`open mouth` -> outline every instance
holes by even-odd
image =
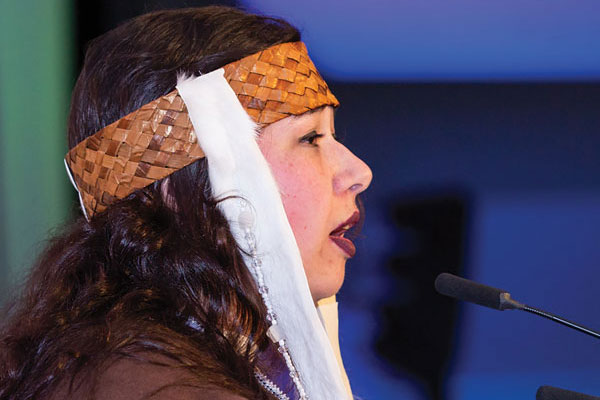
[[[350,218],[341,224],[334,230],[330,233],[329,237],[337,246],[341,248],[344,253],[349,257],[347,258],[352,258],[356,253],[356,248],[353,242],[348,238],[343,236],[353,227],[357,224],[360,219],[360,215],[359,212],[355,212]]]

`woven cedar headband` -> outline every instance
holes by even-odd
[[[145,105],[102,129],[78,144],[67,153],[65,160],[68,170],[77,189],[87,218],[105,210],[108,206],[132,193],[157,181],[203,157],[204,153],[197,143],[192,124],[182,98],[176,90]],[[337,107],[339,103],[317,71],[309,57],[304,42],[293,42],[274,46],[224,66],[224,76],[248,114],[261,127],[291,115],[298,115],[325,105]]]

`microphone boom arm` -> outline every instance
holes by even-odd
[[[600,333],[597,332],[583,326],[567,320],[551,313],[546,312],[530,306],[524,305],[520,309],[527,312],[546,318],[579,331],[594,337],[600,339]]]

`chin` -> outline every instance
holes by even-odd
[[[338,267],[337,265],[335,269],[325,276],[321,275],[316,282],[309,282],[309,285],[314,302],[330,297],[338,293],[343,284],[345,275],[345,261]]]

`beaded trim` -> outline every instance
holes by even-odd
[[[260,370],[256,369],[254,373],[255,376],[258,381],[265,389],[279,400],[290,400],[290,398],[272,381],[264,374]]]
[[[251,262],[250,268],[255,277],[258,286],[258,290],[267,309],[267,320],[270,324],[267,334],[274,344],[278,344],[278,350],[282,355],[289,371],[289,375],[293,382],[299,395],[301,400],[308,400],[308,398],[298,372],[289,353],[284,335],[278,324],[277,318],[273,310],[271,301],[269,297],[268,290],[265,284],[262,269],[262,263],[258,255],[257,250],[256,239],[253,231],[254,223],[254,216],[252,211],[246,201],[241,200],[240,205],[240,213],[238,219],[241,228],[244,233],[244,237],[247,243]]]

